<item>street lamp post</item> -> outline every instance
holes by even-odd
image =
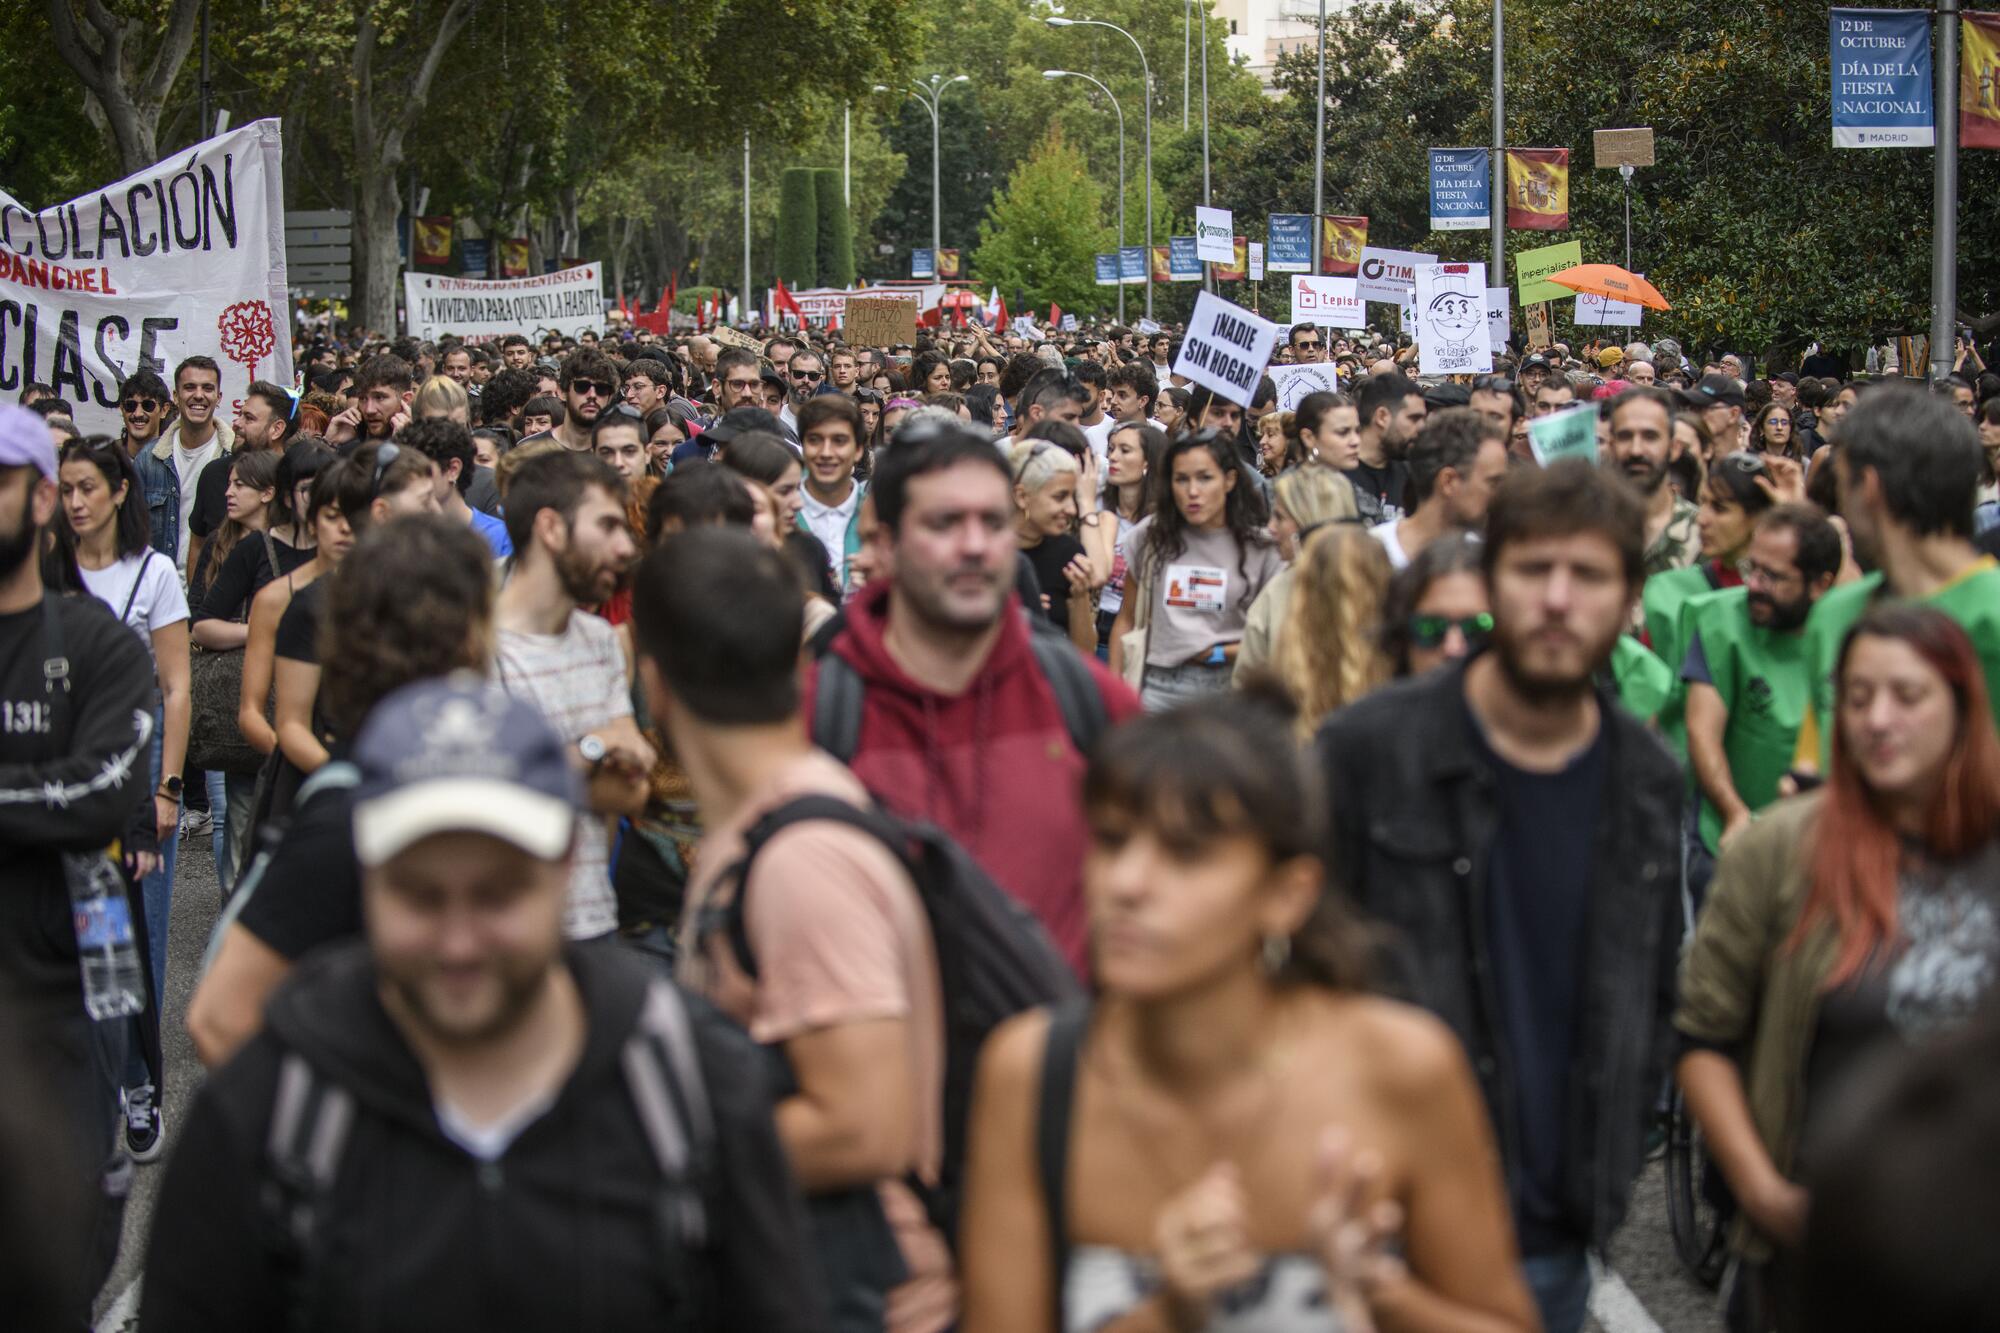
[[[1043,71],[1043,77],[1049,81],[1069,77],[1083,79],[1102,91],[1110,102],[1117,117],[1119,137],[1118,204],[1120,260],[1118,275],[1118,318],[1121,326],[1125,319],[1124,280],[1122,270],[1122,256],[1126,246],[1125,205],[1125,131],[1121,108],[1115,96],[1103,82],[1087,74],[1076,71],[1052,69]],[[1150,253],[1146,265],[1150,275]]]
[[[937,256],[941,247],[940,102],[943,90],[956,83],[970,82],[969,76],[961,75],[946,78],[940,74],[933,74],[926,82],[912,85],[911,92],[925,108],[933,121],[933,251],[934,275],[940,262]],[[890,91],[885,85],[874,85],[874,91],[880,93]]]
[[[1153,317],[1154,288],[1151,249],[1155,241],[1153,219],[1152,178],[1151,109],[1152,86],[1149,66],[1143,48],[1129,31],[1112,23],[1098,20],[1051,17],[1044,20],[1052,27],[1103,27],[1119,33],[1133,45],[1141,64],[1144,90],[1143,105],[1143,131],[1145,214],[1145,246],[1147,254],[1145,294],[1146,316],[1149,320]]]

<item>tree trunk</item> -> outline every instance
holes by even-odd
[[[158,160],[158,125],[163,107],[192,45],[201,0],[174,0],[163,27],[155,28],[156,21],[120,16],[101,3],[86,2],[81,24],[70,0],[46,0],[56,50],[97,103],[125,173],[134,174]],[[157,44],[148,59],[133,48],[158,30]]]
[[[354,234],[355,322],[390,337],[396,334],[395,315],[400,255],[398,224],[402,201],[397,177],[390,171],[364,171],[358,176]]]

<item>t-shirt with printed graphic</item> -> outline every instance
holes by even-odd
[[[1131,587],[1143,583],[1148,597],[1148,666],[1173,667],[1196,659],[1215,645],[1241,641],[1251,605],[1262,588],[1285,566],[1276,542],[1260,533],[1254,536],[1246,553],[1227,528],[1186,530],[1184,550],[1157,563],[1146,550],[1154,520],[1151,515],[1132,526],[1117,548],[1134,574]]]
[[[495,678],[509,693],[532,702],[566,742],[573,745],[585,736],[633,714],[625,662],[616,630],[602,618],[575,610],[562,634],[550,636],[503,629],[496,634]],[[603,819],[591,816],[580,820],[565,915],[565,930],[571,939],[590,939],[609,934],[617,928],[616,906],[610,878],[609,847]]]

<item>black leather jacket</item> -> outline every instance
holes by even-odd
[[[1319,731],[1315,748],[1330,790],[1333,874],[1366,910],[1393,929],[1408,996],[1450,1024],[1465,1045],[1494,1121],[1510,1180],[1521,1161],[1509,1061],[1499,1030],[1483,910],[1488,858],[1498,825],[1492,777],[1467,726],[1463,663],[1388,687],[1333,715]],[[1644,1144],[1668,1055],[1676,967],[1683,925],[1679,894],[1679,837],[1683,779],[1670,753],[1602,688],[1599,705],[1610,732],[1606,797],[1601,807],[1576,1049],[1577,1075],[1565,1140],[1565,1212],[1575,1234],[1601,1247],[1623,1216],[1632,1183],[1643,1163]]]

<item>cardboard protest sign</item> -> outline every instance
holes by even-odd
[[[1416,267],[1438,263],[1437,255],[1367,246],[1362,252],[1358,275],[1358,291],[1363,300],[1400,304],[1414,281]]]
[[[1495,355],[1504,353],[1507,348],[1510,330],[1510,290],[1503,286],[1486,288],[1485,293],[1490,345]]]
[[[253,379],[292,383],[279,121],[267,118],[219,135],[114,184],[37,212],[0,190],[0,389],[11,402],[28,383],[45,383],[75,406],[77,425],[86,433],[121,431],[116,392],[121,379],[146,367],[166,378],[187,355],[206,355],[222,366],[219,417],[230,417]]]
[[[844,325],[845,339],[850,345],[861,347],[886,347],[914,342],[917,311],[917,303],[901,297],[857,297],[847,300]]]
[[[1455,263],[1424,266],[1416,270],[1417,343],[1422,374],[1491,373],[1493,362],[1485,309],[1485,265],[1481,263]]]
[[[1594,163],[1598,169],[1624,167],[1650,167],[1655,165],[1655,146],[1653,129],[1646,127],[1635,128],[1605,129],[1593,131]]]
[[[1261,242],[1248,242],[1248,268],[1250,281],[1261,282],[1265,275],[1265,260],[1264,247]]]
[[[1358,280],[1353,278],[1322,277],[1310,275],[1294,275],[1292,279],[1291,323],[1309,322],[1330,327],[1361,329],[1366,325],[1365,304],[1358,292]]]
[[[1599,457],[1597,433],[1598,413],[1595,404],[1583,404],[1529,421],[1529,443],[1537,462],[1545,467],[1562,460],[1576,458],[1595,464]]]
[[[1200,261],[1227,264],[1234,259],[1234,238],[1232,214],[1230,210],[1201,206],[1195,206],[1197,256]]]
[[[761,353],[763,344],[758,338],[735,329],[727,325],[719,325],[708,333],[708,337],[726,347],[734,347]]]
[[[448,332],[478,344],[515,333],[533,335],[550,329],[572,337],[603,322],[602,274],[598,264],[589,263],[554,273],[522,278],[486,280],[407,272],[403,276],[407,332],[421,340],[436,341]]]
[[[1268,363],[1278,335],[1278,326],[1207,291],[1198,296],[1172,372],[1212,390],[1224,398],[1248,407]]]
[[[1304,398],[1315,392],[1339,392],[1340,386],[1335,366],[1329,362],[1314,364],[1271,367],[1267,372],[1276,389],[1276,406],[1279,411],[1294,411]]]
[[[1549,304],[1543,302],[1523,306],[1524,323],[1528,336],[1528,344],[1531,349],[1547,349],[1553,346],[1552,316]]]
[[[1573,240],[1531,250],[1521,251],[1515,255],[1518,294],[1523,306],[1567,298],[1574,294],[1572,290],[1546,280],[1549,274],[1583,264],[1581,242]]]

